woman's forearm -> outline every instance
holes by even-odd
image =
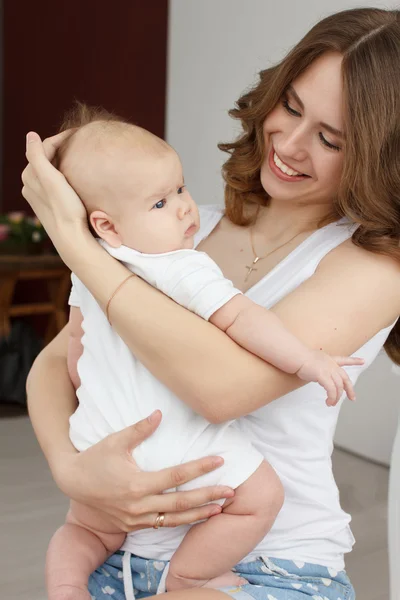
[[[135,355],[153,374],[186,403],[212,422],[223,421],[246,414],[303,384],[298,378],[281,372],[239,346],[220,330],[182,307],[135,275],[113,297],[109,312],[112,325]],[[125,267],[107,254],[97,243],[85,240],[85,262],[78,261],[75,254],[65,257],[70,267],[89,289],[104,310],[111,295],[129,273]]]
[[[53,476],[58,477],[53,468],[59,460],[61,454],[76,454],[76,450],[69,440],[69,418],[76,408],[77,404],[75,392],[68,375],[67,369],[66,356],[58,350],[65,336],[65,329],[37,358],[28,377],[27,384],[28,407],[31,420],[36,436],[52,470]]]
[[[241,348],[221,331],[182,308],[134,276],[118,293],[111,304],[111,321],[123,340],[154,375],[194,409],[212,421],[226,420],[250,412],[300,385],[300,380],[292,376],[283,374]],[[111,295],[129,273],[124,267],[109,256],[97,243],[88,231],[86,211],[77,195],[64,178],[50,163],[60,145],[71,132],[65,132],[42,143],[38,135],[32,132],[28,136],[26,155],[29,163],[23,174],[23,193],[48,233],[63,260],[88,288],[104,310]]]

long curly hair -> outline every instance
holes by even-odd
[[[344,147],[344,165],[332,211],[318,226],[323,226],[345,215],[359,226],[352,237],[353,243],[372,252],[388,255],[400,260],[400,11],[368,8],[344,10],[318,22],[280,63],[273,67],[260,72],[257,84],[238,99],[235,107],[229,112],[230,116],[241,121],[243,132],[234,142],[219,144],[219,148],[230,155],[224,166],[226,216],[235,224],[245,226],[254,221],[245,209],[250,204],[267,206],[270,199],[260,183],[260,169],[264,158],[265,144],[263,134],[263,121],[281,99],[290,83],[310,66],[313,61],[327,52],[339,52],[343,55],[342,72],[344,91],[344,125],[346,136]],[[395,363],[400,364],[400,319],[385,344],[385,351]]]

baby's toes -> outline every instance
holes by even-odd
[[[216,589],[217,588],[231,586],[239,587],[248,583],[247,580],[234,573],[230,571],[222,575],[209,580],[203,587]]]

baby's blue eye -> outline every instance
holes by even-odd
[[[178,194],[182,194],[184,192],[186,185],[184,185],[178,188]]]
[[[165,206],[166,200],[164,199],[162,200],[161,200],[155,204],[153,208],[163,208]]]

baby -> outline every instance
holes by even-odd
[[[231,569],[261,541],[270,529],[282,505],[283,493],[279,478],[264,458],[240,432],[237,423],[211,424],[187,406],[152,375],[132,353],[112,328],[95,300],[74,274],[72,280],[68,368],[79,399],[79,406],[70,420],[70,437],[76,448],[82,451],[109,435],[145,417],[155,409],[162,410],[163,420],[156,432],[132,453],[141,470],[157,470],[207,455],[221,455],[225,462],[221,468],[176,489],[180,490],[219,484],[235,488],[235,496],[224,501],[221,512],[208,520],[189,527],[163,528],[159,518],[156,528],[142,530],[126,535],[95,510],[72,501],[66,524],[57,531],[49,546],[46,569],[49,600],[91,600],[87,585],[90,574],[118,549],[150,559],[171,561],[163,579],[167,591],[196,586],[219,587],[241,583]],[[184,183],[180,159],[169,145],[154,135],[100,110],[94,111],[80,105],[65,126],[78,128],[58,152],[57,165],[83,200],[93,232],[107,251],[139,276],[174,300],[213,324],[242,346],[283,371],[297,374],[302,380],[317,382],[324,386],[333,405],[337,389],[343,385],[350,399],[355,395],[346,374],[333,359],[324,353],[307,348],[287,330],[274,314],[254,303],[233,286],[206,253],[193,250],[195,234],[199,228],[198,210]],[[125,595],[132,599],[128,573],[124,572]],[[362,364],[359,359],[347,358],[341,364]]]

